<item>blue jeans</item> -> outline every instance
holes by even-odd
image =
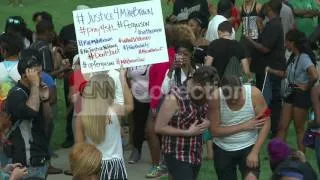
[[[320,170],[320,136],[316,136],[315,143],[315,152],[318,166],[319,172]]]

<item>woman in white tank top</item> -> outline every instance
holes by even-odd
[[[83,92],[82,99],[82,110],[77,119],[76,126],[76,143],[81,143],[85,141],[95,145],[102,152],[102,160],[100,176],[100,180],[110,180],[119,179],[123,180],[128,178],[126,172],[121,139],[121,126],[119,120],[119,116],[124,116],[133,110],[133,103],[132,96],[126,81],[125,71],[122,69],[120,72],[120,79],[124,95],[124,105],[119,105],[114,103],[115,95],[115,84],[112,78],[106,74],[98,74],[91,77]]]
[[[213,140],[214,158],[215,169],[219,180],[225,180],[223,179],[234,180],[238,179],[236,169],[239,168],[243,179],[251,178],[255,179],[259,179],[259,152],[269,132],[270,126],[270,120],[268,116],[267,117],[263,116],[265,110],[268,109],[266,102],[258,89],[249,85],[242,85],[238,77],[232,76],[228,77],[224,77],[221,82],[222,87],[215,91],[215,96],[209,105],[209,118],[211,122],[211,131],[214,138]]]

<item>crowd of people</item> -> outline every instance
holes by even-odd
[[[177,180],[181,179],[192,180],[197,179],[204,156],[213,161],[216,175],[219,180],[236,180],[238,168],[243,179],[250,180],[259,179],[261,168],[261,154],[264,143],[268,143],[268,151],[272,180],[295,179],[317,180],[317,174],[312,166],[307,161],[305,155],[306,147],[313,147],[320,169],[320,86],[316,84],[319,77],[317,69],[317,52],[320,38],[320,27],[315,20],[320,14],[315,0],[270,0],[263,4],[253,0],[244,0],[242,5],[237,8],[235,0],[219,0],[216,6],[205,0],[167,0],[174,5],[172,14],[166,18],[165,30],[168,52],[169,62],[87,74],[83,74],[81,70],[74,24],[65,25],[57,34],[53,22],[53,17],[47,12],[36,12],[33,16],[35,32],[29,29],[21,16],[11,16],[7,18],[4,33],[0,35],[0,125],[1,143],[0,158],[2,179],[46,179],[48,174],[62,174],[62,170],[52,166],[50,160],[55,155],[49,144],[53,135],[57,110],[65,107],[57,107],[58,89],[63,88],[66,107],[66,140],[61,144],[63,148],[72,148],[69,156],[70,170],[63,171],[67,175],[72,175],[75,180],[89,179],[94,180],[129,179],[126,169],[126,162],[132,165],[139,163],[143,149],[142,144],[146,140],[149,146],[152,165],[145,178],[155,178],[168,174],[170,179]],[[130,133],[132,149],[129,159],[124,159],[123,150],[122,123],[127,117],[131,117]],[[297,148],[290,147],[286,142],[287,134],[292,119],[295,131]],[[76,10],[89,9],[87,5],[78,5]],[[64,81],[62,88],[56,84],[57,79]],[[236,40],[236,31],[241,31],[240,39]]]

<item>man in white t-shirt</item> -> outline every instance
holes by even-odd
[[[218,30],[219,25],[223,22],[226,21],[228,21],[228,19],[231,15],[232,3],[228,0],[220,0],[218,4],[217,13],[219,13],[210,20],[208,28],[205,38],[210,42],[214,40],[219,39]],[[235,39],[235,31],[233,28],[232,39]]]

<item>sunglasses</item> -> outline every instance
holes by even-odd
[[[19,20],[11,18],[9,18],[8,21],[9,23],[14,24],[20,24],[21,22]]]

